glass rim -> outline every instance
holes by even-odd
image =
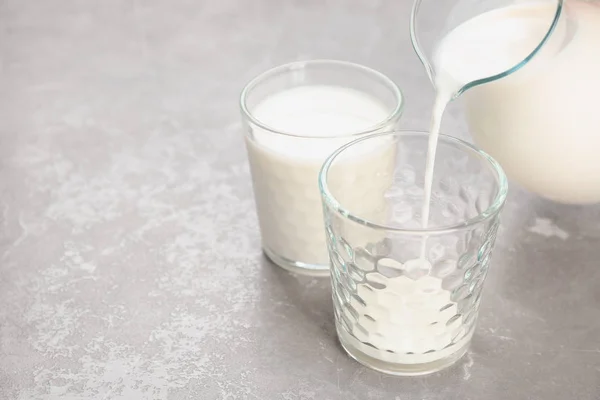
[[[240,108],[243,115],[260,128],[275,134],[298,138],[315,139],[324,139],[356,137],[369,134],[380,130],[393,120],[401,116],[404,108],[404,96],[399,86],[395,84],[393,80],[384,74],[372,68],[359,64],[347,61],[328,59],[313,59],[315,60],[297,61],[284,64],[274,67],[263,72],[248,82],[242,90],[240,97]],[[277,129],[266,124],[255,117],[249,109],[247,105],[247,99],[250,92],[260,84],[268,79],[286,71],[291,72],[298,70],[310,68],[316,66],[320,67],[327,66],[334,66],[353,69],[368,74],[381,81],[393,91],[396,98],[396,105],[386,117],[376,124],[366,129],[359,131],[351,132],[345,135],[309,136],[285,131]]]
[[[428,138],[429,132],[414,130],[396,130],[369,135],[350,142],[339,148],[326,159],[318,175],[318,185],[322,199],[339,214],[354,222],[372,229],[382,230],[410,235],[421,236],[439,235],[451,233],[467,229],[475,225],[486,221],[497,215],[505,203],[508,191],[508,180],[502,168],[495,159],[479,148],[461,139],[448,135],[440,134],[438,139],[458,145],[462,148],[483,158],[495,173],[498,181],[498,191],[490,205],[482,212],[473,217],[455,224],[433,228],[417,228],[409,229],[376,223],[355,215],[340,204],[330,191],[327,182],[327,175],[332,164],[337,157],[347,149],[361,142],[375,138],[385,136],[423,137]]]

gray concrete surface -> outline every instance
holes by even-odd
[[[366,64],[391,76],[406,92],[405,127],[426,128],[433,92],[410,46],[407,29],[410,1],[141,0],[3,0],[0,4],[0,399],[390,399],[394,400],[511,399],[600,399],[600,208],[559,206],[525,193],[513,185],[484,298],[480,323],[470,352],[461,362],[446,371],[422,378],[395,378],[372,372],[348,358],[336,343],[328,281],[293,276],[271,265],[262,256],[236,99],[244,83],[259,72],[286,61],[314,58],[338,58]],[[458,136],[465,130],[458,103],[444,121],[444,131]]]

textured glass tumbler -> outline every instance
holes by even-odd
[[[241,107],[246,136],[246,145],[251,172],[264,253],[279,266],[295,272],[312,275],[329,275],[329,263],[318,182],[318,173],[325,159],[339,147],[366,134],[391,130],[395,127],[402,110],[402,93],[391,80],[378,72],[363,66],[341,61],[315,60],[284,65],[268,71],[251,81],[241,93]],[[365,157],[356,160],[352,168],[376,170],[384,161],[374,158]]]
[[[429,136],[419,132],[393,132],[374,135],[354,141],[342,147],[326,160],[319,177],[330,258],[336,329],[341,343],[350,356],[365,365],[380,371],[397,375],[419,375],[434,372],[449,366],[465,354],[473,334],[480,304],[483,284],[487,273],[499,223],[499,217],[507,192],[507,181],[499,165],[486,154],[459,139],[440,135],[434,171],[433,191],[428,229],[421,228],[425,163]],[[387,147],[388,167],[373,173],[348,168],[355,156]]]

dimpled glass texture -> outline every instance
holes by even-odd
[[[352,358],[376,370],[397,375],[419,375],[434,372],[449,366],[465,354],[474,331],[481,300],[483,285],[487,274],[499,224],[499,217],[507,192],[506,178],[497,163],[483,152],[460,140],[441,135],[438,144],[434,174],[429,224],[426,230],[421,227],[428,134],[416,132],[393,132],[358,140],[340,149],[326,161],[319,178],[323,201],[326,232],[331,263],[331,277],[336,328],[340,342]],[[386,147],[387,168],[369,176],[345,167],[352,158],[373,151],[381,152]],[[377,204],[375,208],[365,209],[361,204]],[[354,199],[351,205],[344,199]]]

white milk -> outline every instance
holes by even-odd
[[[351,298],[350,304],[354,311],[345,309],[341,312],[348,314],[344,318],[352,323],[352,336],[340,329],[340,334],[345,342],[369,356],[386,362],[409,365],[431,363],[448,358],[464,350],[473,332],[467,332],[461,316],[457,317],[459,305],[451,299],[451,291],[442,288],[442,279],[435,276],[424,276],[416,280],[406,275],[389,278],[370,275],[367,279],[385,285],[385,289],[374,290],[367,284],[357,284],[357,292],[362,301]],[[421,269],[425,272],[432,267],[428,262],[421,259],[415,259],[402,264],[394,262],[394,268],[405,269],[410,276],[412,270]]]
[[[351,323],[352,335],[345,333],[342,329],[340,334],[344,341],[369,356],[386,362],[409,365],[432,363],[446,359],[464,350],[473,332],[464,332],[462,317],[455,317],[458,311],[458,304],[451,300],[451,291],[443,289],[441,279],[433,276],[427,276],[414,280],[403,275],[398,277],[384,280],[385,289],[373,290],[364,284],[358,284],[357,291],[364,302],[352,301],[351,304],[359,315],[358,319],[348,318]],[[435,156],[443,112],[457,89],[449,79],[438,83],[437,95],[432,117],[425,174],[425,191],[422,212],[421,227],[427,228],[429,218]],[[395,266],[408,272],[421,269],[427,275],[431,270],[431,265],[426,258],[426,236],[422,241],[420,258],[406,261],[402,266]]]
[[[318,188],[318,173],[326,157],[344,144],[358,137],[354,134],[369,130],[387,119],[392,111],[372,97],[359,91],[343,87],[314,85],[297,87],[271,95],[258,104],[252,114],[264,124],[278,131],[286,132],[306,137],[296,137],[265,131],[259,128],[253,129],[253,140],[246,139],[253,181],[263,244],[267,252],[291,261],[324,266],[329,266],[322,212],[322,205]],[[390,146],[380,146],[355,155],[347,164],[348,175],[358,172],[374,176],[367,183],[356,190],[355,198],[340,199],[340,202],[354,211],[359,210],[381,209],[382,201],[378,196],[365,196],[370,190],[382,192],[389,181],[377,178],[377,172],[390,168],[394,156]],[[392,129],[388,126],[382,129]]]
[[[465,92],[466,110],[470,131],[476,143],[500,162],[507,175],[528,189],[553,200],[569,203],[590,203],[600,201],[600,112],[596,100],[600,92],[600,6],[592,2],[569,0],[558,27],[542,50],[531,62],[515,73],[490,83],[478,86]],[[548,28],[556,6],[540,3],[532,6],[514,6],[487,13],[468,21],[452,31],[440,44],[434,67],[450,80],[462,84],[506,70],[532,51]]]

